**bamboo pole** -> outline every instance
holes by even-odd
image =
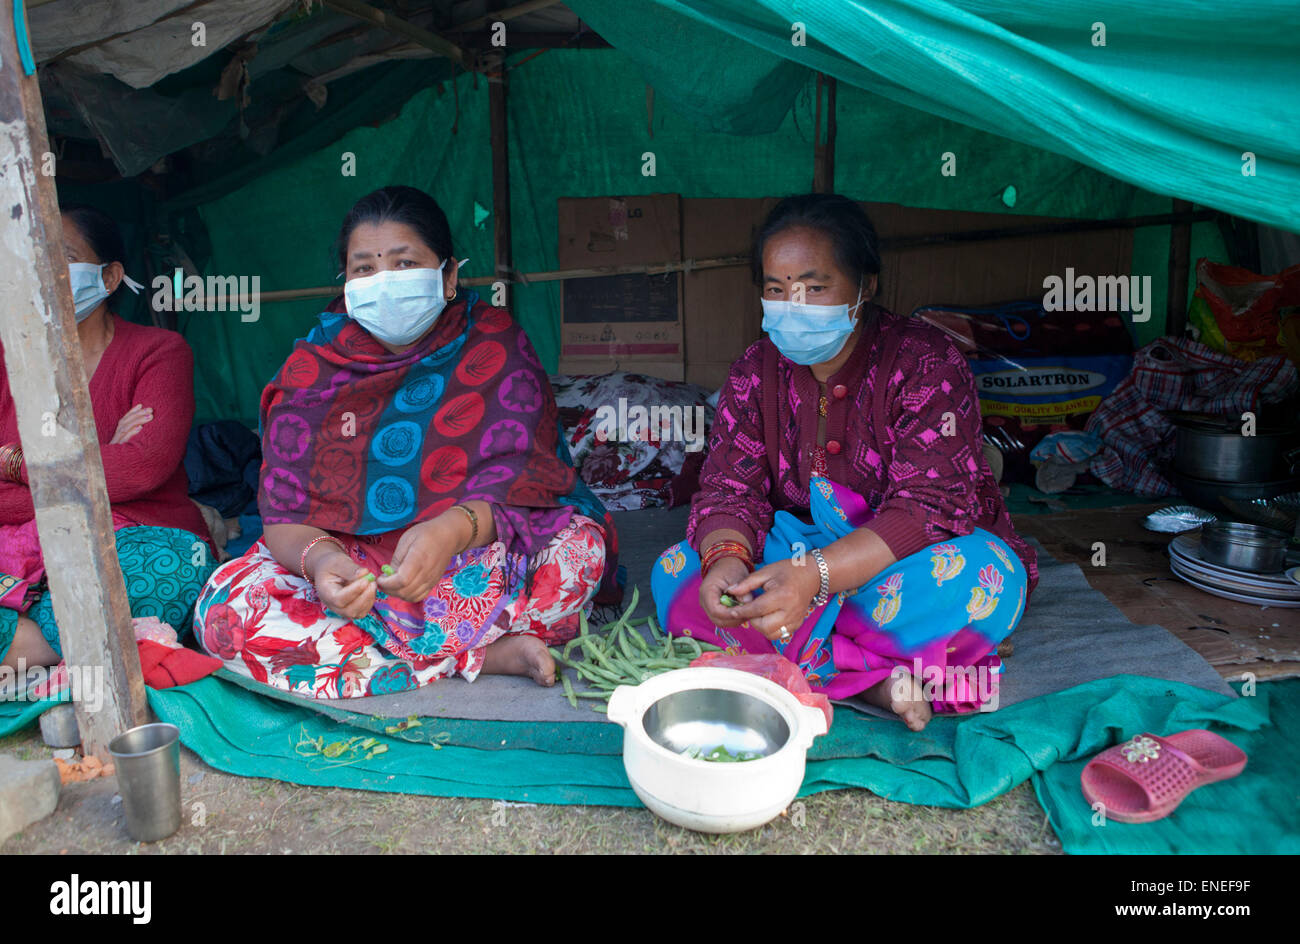
[[[1115,229],[1128,229],[1212,220],[1220,215],[1217,210],[1194,211],[1102,220],[1075,220],[960,232],[881,238],[882,251],[897,251],[947,243],[995,241],[1034,235],[1047,235]],[[633,274],[656,275],[668,273],[749,265],[751,260],[747,254],[646,265],[603,266],[523,273],[513,272],[508,276],[461,278],[458,283],[471,287],[489,285],[499,280],[522,284],[572,279],[593,278]],[[342,293],[342,287],[338,285],[263,292],[259,296],[260,302],[289,301],[320,297],[333,297]]]
[[[496,69],[488,74],[489,94],[490,143],[492,160],[494,243],[494,272],[498,280],[507,280],[513,269],[508,137],[507,82],[508,76],[503,56]],[[489,12],[500,5],[501,0],[489,0]]]
[[[1168,271],[1167,312],[1165,330],[1166,335],[1181,337],[1185,331],[1188,309],[1188,297],[1190,270],[1191,225],[1186,222],[1178,222],[1171,226]],[[1186,213],[1191,210],[1192,203],[1174,198],[1173,207],[1175,214]]]
[[[485,286],[500,281],[522,284],[570,279],[591,278],[633,274],[658,275],[676,272],[748,265],[750,257],[746,255],[713,258],[651,265],[630,265],[595,267],[522,273],[513,272],[508,275],[458,279],[458,284],[472,287]],[[259,302],[289,301],[342,295],[343,289],[341,285],[261,292],[258,297]],[[240,303],[251,302],[246,296],[239,296]]]
[[[364,20],[389,31],[406,37],[438,54],[443,56],[466,68],[468,58],[460,47],[438,35],[389,13],[356,0],[323,0],[326,5],[348,15]]]
[[[449,28],[449,32],[469,32],[486,26],[497,21],[504,21],[535,12],[558,4],[562,0],[524,0],[526,1],[501,9],[490,11],[484,15]]]
[[[837,124],[836,111],[836,79],[818,73],[816,83],[817,104],[814,131],[814,163],[813,192],[824,193],[834,193],[834,165]]]
[[[109,501],[64,259],[61,222],[52,178],[40,172],[48,142],[37,76],[23,74],[15,32],[14,0],[0,4],[0,203],[7,208],[0,223],[0,296],[7,302],[0,329],[10,389],[14,399],[35,517],[63,653],[73,690],[78,725],[85,751],[106,760],[109,740],[146,719],[148,711],[127,596],[116,550]]]

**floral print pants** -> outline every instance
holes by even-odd
[[[577,633],[580,612],[589,611],[604,569],[604,531],[596,522],[575,514],[571,523],[534,557],[508,552],[501,541],[454,556],[443,578],[425,600],[416,604],[381,594],[370,614],[352,622],[325,609],[310,581],[279,564],[260,540],[241,557],[223,564],[212,576],[196,603],[194,631],[204,650],[225,661],[227,669],[307,698],[344,698],[401,692],[456,674],[472,681],[482,669],[485,648],[506,634],[532,634],[551,644],[566,641]],[[401,532],[363,537],[337,535],[354,561],[377,575],[391,559]]]

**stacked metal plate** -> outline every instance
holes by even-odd
[[[1300,608],[1300,586],[1283,572],[1276,574],[1255,574],[1206,562],[1199,557],[1200,534],[1197,532],[1175,536],[1169,547],[1171,568],[1176,575],[1193,586],[1206,592],[1232,600],[1263,606]]]
[[[1148,515],[1144,520],[1144,527],[1152,531],[1167,533],[1179,533],[1200,528],[1204,524],[1217,520],[1214,513],[1203,509],[1188,505],[1177,505],[1162,508]]]

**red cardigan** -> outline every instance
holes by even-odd
[[[193,390],[193,355],[180,334],[163,329],[133,324],[113,315],[115,332],[90,381],[89,388],[111,508],[136,524],[179,528],[211,541],[201,514],[189,497],[183,459],[195,409]],[[22,524],[35,516],[24,463],[22,483],[0,480],[0,524]],[[0,347],[0,444],[19,442],[15,407]],[[120,418],[137,403],[153,408],[153,418],[127,443],[109,445]]]

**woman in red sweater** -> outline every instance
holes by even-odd
[[[208,531],[198,508],[188,497],[188,484],[182,461],[194,411],[191,349],[177,333],[127,322],[110,311],[110,303],[125,281],[136,292],[140,287],[125,276],[121,260],[126,256],[120,232],[112,219],[91,207],[70,207],[63,210],[64,243],[81,344],[121,563],[133,617],[154,616],[182,630],[198,593],[214,566]],[[31,494],[18,433],[15,404],[0,355],[0,663],[13,668],[59,663],[62,653],[45,578],[46,564],[37,538]]]

